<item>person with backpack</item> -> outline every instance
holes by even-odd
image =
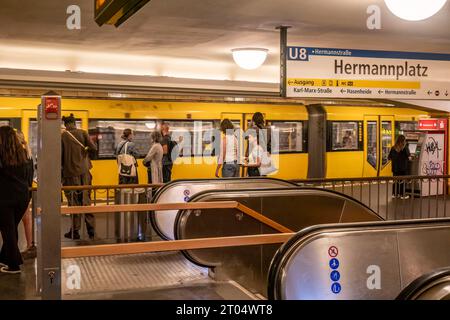
[[[128,129],[124,129],[122,136],[121,135],[122,140],[117,146],[115,153],[117,157],[118,164],[119,178],[119,184],[138,184],[139,182],[137,170],[138,165],[137,162],[137,158],[139,157],[139,153],[134,142],[132,142],[133,138],[133,134],[132,130],[127,128]]]
[[[90,172],[92,165],[88,153],[91,151],[96,151],[97,147],[92,142],[87,132],[81,129],[77,129],[76,124],[76,120],[73,114],[67,117],[62,117],[65,127],[62,131],[61,136],[61,154],[62,176],[62,182],[63,186],[80,186],[92,184],[92,176]],[[72,191],[65,191],[65,195],[69,206],[90,206],[90,190],[74,190]],[[81,238],[79,232],[81,225],[81,215],[72,215],[72,227],[64,236],[67,238],[76,240]],[[85,214],[85,222],[90,240],[94,239],[95,229],[95,217],[91,214]]]

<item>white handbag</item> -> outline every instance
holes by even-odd
[[[261,166],[258,168],[259,170],[260,175],[265,176],[269,175],[278,171],[274,164],[270,154],[268,153],[270,152],[265,151],[262,156],[261,161]]]
[[[125,145],[125,149],[123,154],[119,154],[117,157],[118,165],[118,172],[120,176],[135,177],[136,175],[136,162],[135,158],[131,155],[127,154],[127,148],[128,142],[126,142]]]

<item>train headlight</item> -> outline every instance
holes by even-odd
[[[410,21],[418,21],[423,20],[429,18],[435,14],[440,11],[447,1],[448,0],[385,0],[386,5],[393,14],[402,19]]]

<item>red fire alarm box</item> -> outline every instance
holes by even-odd
[[[44,111],[45,117],[48,120],[54,120],[59,119],[60,113],[60,97],[45,97],[44,107]]]

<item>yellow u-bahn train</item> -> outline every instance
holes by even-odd
[[[264,114],[267,122],[279,133],[279,154],[272,156],[279,170],[272,177],[288,179],[391,176],[391,166],[387,158],[390,149],[397,134],[417,131],[418,119],[433,117],[430,110],[399,107],[328,105],[226,103],[151,101],[134,101],[98,99],[62,99],[62,115],[73,113],[78,120],[79,127],[86,129],[98,145],[98,152],[93,160],[93,183],[97,185],[114,184],[118,182],[116,161],[114,157],[114,149],[119,141],[123,129],[130,128],[135,132],[134,141],[143,157],[150,147],[150,133],[164,121],[169,123],[173,137],[185,133],[190,133],[192,141],[182,141],[193,146],[191,156],[182,156],[176,160],[173,170],[172,179],[205,178],[214,178],[216,160],[215,156],[204,156],[203,151],[208,148],[209,142],[201,138],[209,131],[219,126],[221,119],[228,118],[239,128],[247,129],[253,114],[258,111]],[[0,124],[9,124],[22,131],[27,139],[35,155],[37,146],[37,106],[40,102],[40,98],[0,97]],[[141,161],[138,170],[140,183],[147,183],[146,169]]]

